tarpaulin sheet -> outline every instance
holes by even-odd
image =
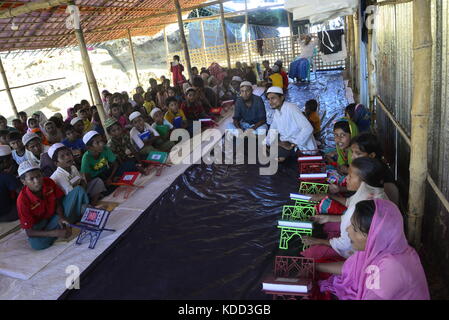
[[[298,191],[297,165],[293,162],[279,167],[277,174],[270,176],[260,176],[258,165],[194,165],[178,178],[156,202],[144,212],[127,234],[81,275],[80,290],[67,291],[62,298],[75,299],[270,299],[261,290],[261,282],[265,273],[271,269],[278,250],[279,231],[276,226],[281,213],[282,206],[289,202],[289,193]],[[297,248],[290,251],[298,252]]]

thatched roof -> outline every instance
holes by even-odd
[[[66,20],[69,15],[66,11],[69,0],[22,0],[18,1],[0,1],[0,52],[18,50],[31,50],[51,48],[58,48],[77,45],[76,39],[73,30],[67,29]],[[85,36],[86,42],[90,44],[127,37],[127,29],[130,29],[132,36],[152,36],[161,30],[164,24],[177,22],[176,10],[173,0],[77,0],[73,3],[79,7],[81,18],[81,23]],[[205,0],[179,0],[182,8],[187,11],[197,8]],[[34,5],[42,3],[41,9],[22,14],[19,10],[26,11],[27,6]],[[211,4],[215,4],[219,1],[212,1]]]

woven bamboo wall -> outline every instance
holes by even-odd
[[[293,42],[295,46],[294,56],[291,49],[292,43],[292,37],[269,38],[260,40],[250,40],[249,43],[251,58],[248,49],[248,42],[229,43],[229,48],[232,67],[237,61],[244,62],[261,63],[265,60],[269,60],[271,65],[277,60],[282,60],[285,67],[288,68],[288,66],[300,52],[299,46],[297,42],[297,36],[293,36]],[[208,67],[215,61],[225,68],[227,64],[225,45],[218,46],[189,50],[192,66],[201,67]],[[320,55],[315,60],[317,70],[326,70],[338,68],[345,68],[345,60],[338,61],[328,64],[323,62]],[[176,52],[168,52],[167,61],[171,61],[173,55],[179,55],[182,59],[183,51]],[[258,49],[258,42],[263,41],[263,49],[262,56]]]

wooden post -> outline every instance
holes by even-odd
[[[291,13],[287,11],[288,22],[290,34],[291,48],[292,59],[290,60],[292,61],[294,60],[296,56],[295,51],[295,42],[292,25],[292,15]]]
[[[352,15],[347,17],[348,23],[348,39],[349,47],[348,45],[349,51],[349,67],[348,72],[350,83],[350,85],[353,90],[355,89],[354,78],[354,66],[355,62],[354,45],[354,23]]]
[[[376,85],[374,75],[374,67],[372,54],[373,54],[372,48],[373,42],[372,35],[372,31],[370,28],[368,31],[367,57],[368,56],[367,60],[368,62],[368,83],[369,103],[369,107],[371,114],[371,127],[374,128],[375,118],[374,98],[376,94]]]
[[[46,0],[44,1],[39,1],[29,2],[17,7],[7,9],[0,11],[0,19],[12,18],[17,16],[26,14],[38,10],[51,8],[63,4],[67,4],[70,0]]]
[[[354,68],[353,72],[354,80],[354,93],[358,95],[356,96],[358,97],[360,93],[359,73],[360,53],[360,37],[359,26],[358,13],[356,10],[356,12],[353,16],[353,30],[354,37],[353,41],[354,49],[354,63],[353,68]],[[360,99],[356,98],[355,100],[357,101]]]
[[[166,26],[164,25],[163,33],[164,37],[165,49],[166,53],[166,57],[167,67],[169,71],[170,69],[170,64],[169,49],[167,36],[166,31]]]
[[[191,79],[192,81],[193,77],[191,67],[190,56],[188,47],[185,35],[183,22],[182,19],[182,13],[181,8],[179,2],[179,0],[174,0],[175,6],[177,10],[177,16],[179,28],[181,36],[181,40],[184,53],[185,57],[186,65],[190,81]]]
[[[203,21],[200,21],[200,26],[202,38],[203,46],[203,50],[204,54],[205,64],[206,66],[209,65],[208,59],[207,56],[206,48],[207,48],[206,44],[206,40],[205,36],[204,29]]]
[[[95,101],[93,96],[92,89],[90,85],[87,77],[87,73],[85,68],[84,67],[84,72],[86,80],[86,82],[89,92],[91,100],[91,105],[95,105]]]
[[[247,0],[245,0],[245,37],[248,54],[249,64],[253,63],[252,62],[251,49],[251,43],[250,45],[251,38],[251,34],[249,29],[248,16]]]
[[[12,108],[16,118],[19,118],[18,111],[12,95],[12,94],[8,81],[6,74],[1,58],[0,59],[0,72],[2,76],[4,85]]]
[[[413,0],[413,93],[411,113],[411,146],[410,169],[410,179],[408,213],[408,240],[417,247],[421,244],[421,237],[422,219],[424,212],[426,181],[427,173],[428,127],[430,108],[431,86],[431,73],[428,72],[429,62],[432,58],[431,4],[431,0]]]
[[[141,85],[139,77],[138,72],[135,55],[134,49],[132,41],[131,33],[130,29],[127,29],[129,45],[133,64],[138,86],[140,86]]]
[[[107,118],[105,112],[100,94],[98,87],[97,82],[95,78],[90,60],[87,50],[83,33],[81,27],[78,29],[74,29],[75,33],[79,46],[85,71],[88,81],[88,83],[93,93],[95,104],[101,120],[102,124],[104,125],[106,118]],[[105,133],[108,138],[110,137],[105,129]]]
[[[225,22],[223,5],[224,4],[220,3],[220,7],[221,23],[223,35],[224,42],[227,60],[227,63],[228,69],[231,69],[231,63],[229,50],[227,34]]]

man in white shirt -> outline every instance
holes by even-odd
[[[283,162],[291,155],[293,155],[294,151],[299,151],[306,154],[317,149],[317,145],[313,135],[313,127],[301,111],[296,104],[285,101],[284,93],[282,88],[272,86],[267,91],[267,99],[269,100],[271,108],[275,110],[266,143],[271,144],[276,138],[275,132],[278,132],[279,136],[278,158],[279,162]]]

